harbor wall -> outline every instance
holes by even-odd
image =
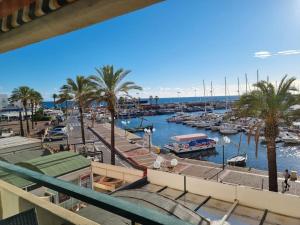
[[[298,218],[300,218],[299,208],[300,206],[300,197],[295,195],[285,194],[272,192],[265,190],[260,190],[240,185],[230,184],[226,184],[194,177],[187,176],[184,180],[184,175],[176,174],[160,171],[148,169],[147,174],[148,179],[151,183],[172,188],[179,190],[204,196],[210,196],[216,199],[231,202],[238,200],[239,204],[263,210],[267,209],[272,212]]]

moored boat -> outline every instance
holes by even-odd
[[[245,153],[243,154],[239,154],[234,156],[227,160],[227,164],[234,166],[238,166],[242,167],[246,166],[247,156],[247,154]]]
[[[211,139],[205,134],[199,133],[194,134],[182,135],[171,137],[174,141],[173,143],[165,145],[164,148],[168,149],[176,154],[181,154],[199,151],[204,151],[215,148],[216,144],[215,140]]]

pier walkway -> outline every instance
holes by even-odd
[[[268,190],[268,175],[267,171],[258,170],[256,169],[227,166],[222,171],[222,165],[210,162],[197,160],[180,158],[171,153],[169,154],[160,154],[165,160],[160,170],[176,173],[212,180],[225,183],[241,185],[252,187],[258,189],[264,189]],[[153,168],[153,164],[158,155],[154,152],[154,146],[150,152],[148,146],[143,145],[144,142],[141,137],[131,133],[126,132],[116,126],[115,131],[115,147],[118,154],[125,160],[129,161],[138,167],[143,168]],[[110,124],[99,124],[95,123],[94,128],[90,128],[93,133],[102,141],[109,145],[110,143]],[[289,181],[291,187],[286,193],[292,194],[300,196],[300,181]],[[174,168],[170,168],[170,161],[175,158],[178,160],[178,165]],[[279,190],[280,192],[282,189],[283,176],[279,174],[278,182]],[[135,140],[133,142],[129,140]]]

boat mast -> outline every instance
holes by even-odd
[[[246,87],[246,95],[248,92],[248,82],[247,73],[245,73]]]
[[[225,77],[225,108],[227,112],[227,86],[226,75]]]
[[[213,106],[213,97],[212,99],[213,95],[213,85],[211,80],[211,86],[210,90],[211,98],[211,103],[210,104],[212,108]]]
[[[203,79],[203,83],[204,97],[204,102],[205,106],[204,104],[205,114],[206,112],[206,99],[205,98],[206,94],[205,87],[205,83]]]
[[[237,93],[238,91],[238,96],[240,96],[240,86],[239,77],[237,78],[238,84],[238,90]]]

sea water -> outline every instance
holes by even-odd
[[[219,139],[223,136],[219,132],[191,127],[186,125],[173,123],[169,123],[165,120],[172,115],[160,115],[156,116],[148,116],[144,117],[143,125],[152,124],[154,125],[155,131],[152,137],[152,143],[157,146],[163,147],[166,143],[172,142],[171,136],[195,133],[204,133],[208,135],[208,137],[213,138],[218,137]],[[255,154],[256,149],[253,137],[252,137],[249,146],[247,142],[247,135],[242,133],[234,135],[229,135],[231,143],[225,146],[225,162],[231,157],[237,154],[238,150],[238,146],[240,139],[240,135],[242,135],[240,153],[246,152],[248,156],[247,167],[257,168],[258,169],[267,170],[267,157],[266,146],[261,144],[258,145],[258,153],[257,158]],[[277,158],[278,172],[283,171],[286,169],[300,171],[300,146],[285,146],[282,142],[277,145]],[[201,160],[205,160],[221,164],[223,160],[222,153],[222,146],[216,146],[216,153],[208,156],[202,156],[198,153],[188,155],[187,157]],[[135,127],[139,126],[141,122],[141,118],[134,118],[130,120],[128,127]],[[117,121],[118,126],[122,128],[126,128],[120,121]],[[144,136],[144,132],[135,133],[140,136]]]

